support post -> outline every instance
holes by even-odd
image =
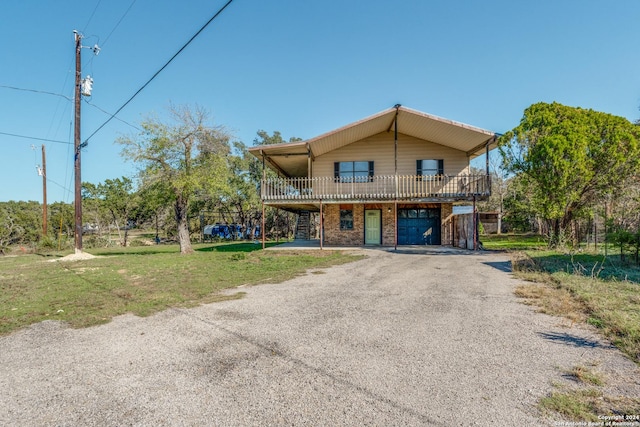
[[[394,107],[396,108],[396,112],[394,120],[394,171],[395,197],[398,198],[398,189],[397,162],[398,140],[398,126],[397,122],[400,104],[396,104]]]
[[[394,250],[397,250],[398,234],[398,204],[397,200],[394,200]]]
[[[476,202],[476,197],[474,194],[473,199],[473,249],[474,251],[478,249],[477,240],[477,223]]]
[[[397,219],[397,200],[399,191],[398,190],[398,168],[397,163],[398,141],[398,123],[397,123],[400,104],[395,105],[396,112],[394,120],[394,184],[395,188],[394,201],[394,230],[395,228],[394,237],[394,250],[397,250],[397,238],[398,234],[397,227],[398,222]]]
[[[264,201],[262,201],[262,219],[261,217],[262,222],[262,226],[261,228],[262,234],[261,239],[262,237],[262,249],[264,250],[266,245],[265,238],[265,208]]]
[[[320,249],[323,250],[323,241],[324,237],[323,228],[323,206],[322,199],[320,199]]]

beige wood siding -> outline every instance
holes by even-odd
[[[349,161],[374,161],[374,175],[394,175],[395,170],[394,159],[394,135],[392,131],[381,133],[327,153],[316,158],[312,167],[314,177],[333,176],[334,172],[334,162]],[[416,175],[416,160],[431,159],[444,159],[444,175],[455,175],[469,172],[469,159],[464,152],[405,135],[398,134],[398,175]]]

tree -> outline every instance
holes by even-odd
[[[70,203],[56,202],[48,206],[50,214],[49,216],[51,229],[58,241],[58,246],[61,247],[63,236],[65,240],[67,240],[73,243],[73,235],[75,227],[74,222],[74,206]]]
[[[229,143],[230,137],[223,127],[207,125],[208,115],[202,108],[176,107],[170,107],[171,123],[164,123],[156,118],[150,118],[140,124],[143,131],[135,137],[122,137],[116,141],[124,146],[121,155],[140,165],[143,185],[158,185],[166,188],[172,199],[177,227],[177,233],[181,254],[192,253],[188,222],[188,213],[191,200],[197,194],[213,193],[227,185],[227,157],[230,152]]]
[[[274,130],[273,135],[269,135],[267,131],[261,130],[257,130],[257,138],[254,138],[253,144],[254,146],[265,145],[279,144],[289,142],[293,142],[302,141],[302,139],[297,137],[290,137],[289,141],[285,141],[280,132]]]
[[[114,224],[120,237],[120,242],[122,246],[127,246],[129,224],[132,213],[136,205],[136,198],[133,189],[133,183],[131,179],[123,176],[122,178],[108,179],[96,186],[89,183],[83,183],[83,197],[91,198],[98,202],[98,205],[108,212],[110,221]],[[124,229],[124,237],[121,233],[121,229]]]
[[[519,126],[508,132],[499,139],[499,146],[506,168],[509,172],[520,174],[525,184],[531,184],[533,209],[548,223],[550,234],[550,246],[557,246],[567,234],[572,220],[581,216],[591,203],[619,190],[628,177],[637,172],[640,164],[639,159],[638,128],[624,118],[587,109],[569,107],[556,103],[537,103],[526,109]]]
[[[155,230],[155,241],[160,242],[160,228],[164,228],[167,224],[167,218],[171,217],[170,209],[167,208],[171,203],[172,198],[170,190],[161,182],[156,182],[152,184],[144,185],[137,191],[137,196],[140,202],[137,207],[136,212],[136,216],[137,220],[142,222],[151,223]]]
[[[33,201],[9,201],[0,203],[0,246],[6,250],[10,245],[21,244],[30,244],[40,241],[42,230],[42,206],[39,202]]]
[[[254,179],[251,172],[251,166],[256,159],[249,153],[244,145],[240,143],[235,143],[234,148],[237,154],[230,158],[229,167],[231,171],[228,190],[223,194],[219,202],[218,210],[226,210],[230,215],[232,214],[240,224],[247,228],[241,231],[249,231],[252,237],[261,217],[260,200],[258,192],[260,179]]]
[[[0,255],[3,255],[8,252],[10,245],[18,242],[24,233],[24,229],[19,225],[16,222],[9,207],[5,204],[0,204]]]
[[[276,208],[268,207],[265,211],[265,233],[274,233],[278,236],[278,229],[287,228],[286,235],[288,236],[293,221],[296,214],[287,211],[281,212]],[[272,135],[263,130],[259,130],[253,142],[253,146],[280,144],[288,142],[292,142],[302,141],[302,139],[297,137],[290,137],[288,141],[284,139],[279,131],[274,131]],[[248,160],[249,164],[249,174],[252,180],[258,183],[262,183],[263,173],[263,165],[258,159],[252,156],[247,156],[252,158]],[[266,177],[277,176],[275,172],[267,168],[265,172]],[[258,184],[257,193],[260,193],[260,184]],[[259,214],[258,220],[262,220],[262,213]]]

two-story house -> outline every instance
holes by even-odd
[[[470,248],[476,246],[475,202],[490,196],[490,179],[488,165],[488,151],[496,145],[496,133],[445,119],[397,105],[392,108],[306,141],[252,147],[248,150],[262,161],[264,172],[268,167],[277,173],[277,177],[270,177],[263,173],[261,196],[262,204],[300,213],[300,221],[308,221],[308,212],[320,212],[320,246],[405,245],[450,245]],[[469,161],[481,155],[487,156],[486,171],[472,174]]]

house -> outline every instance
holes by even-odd
[[[263,162],[261,198],[264,205],[299,213],[300,226],[304,228],[311,212],[320,212],[320,246],[405,245],[449,245],[470,248],[477,248],[475,202],[489,197],[491,188],[488,164],[488,151],[496,145],[496,136],[493,132],[396,105],[392,108],[306,141],[252,147],[248,150]],[[486,171],[471,173],[470,160],[482,155],[486,156]],[[267,167],[277,174],[266,174]]]

